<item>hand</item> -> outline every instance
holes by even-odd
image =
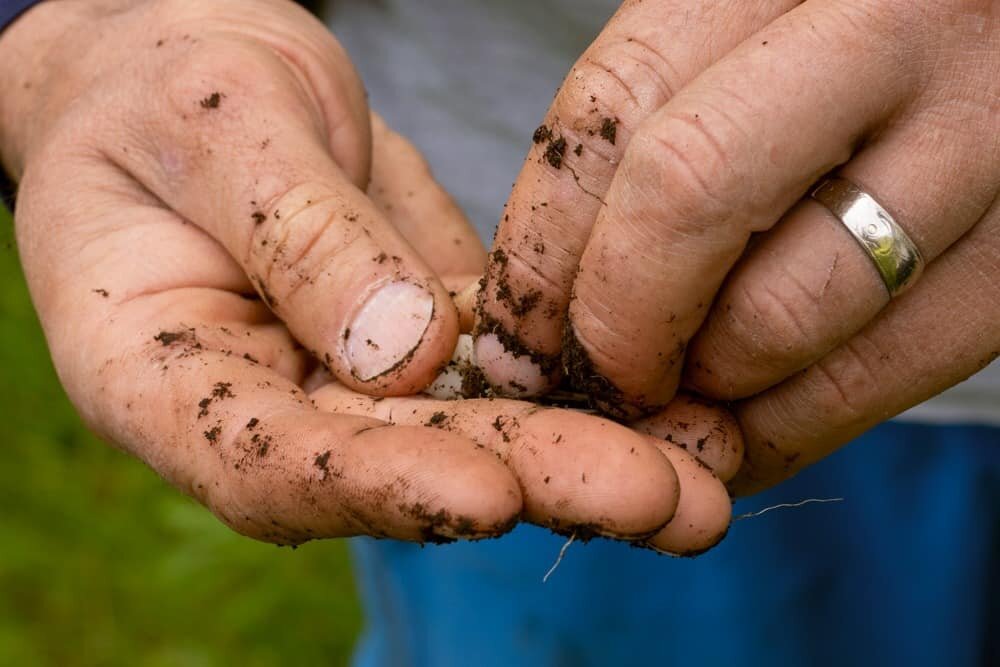
[[[10,172],[22,177],[15,223],[25,271],[62,383],[85,420],[96,432],[137,456],[241,533],[280,544],[361,533],[415,540],[494,536],[508,530],[521,514],[564,531],[584,530],[636,540],[655,535],[687,504],[717,508],[708,522],[695,516],[656,543],[681,552],[720,540],[730,516],[722,485],[678,452],[664,458],[656,441],[588,415],[507,404],[485,416],[510,425],[506,465],[468,433],[492,427],[470,414],[467,429],[453,432],[423,425],[432,418],[380,420],[355,390],[384,395],[413,393],[431,382],[454,348],[460,322],[448,293],[436,276],[478,273],[486,256],[474,233],[410,144],[369,115],[362,89],[346,57],[324,27],[290,2],[200,2],[165,1],[138,3],[63,2],[39,4],[0,38],[0,84],[6,92],[0,120],[0,151]],[[307,345],[337,379],[339,385],[316,395],[342,414],[319,411],[301,387],[315,364],[297,340]],[[532,444],[565,434],[563,448],[539,454]],[[470,410],[454,403],[456,419]]]
[[[560,366],[608,412],[631,418],[669,401],[681,380],[710,398],[743,399],[735,408],[747,442],[746,465],[734,487],[744,492],[770,485],[884,419],[945,389],[988,364],[1000,351],[1000,213],[996,195],[1000,181],[1000,24],[993,2],[797,1],[702,3],[663,1],[625,4],[572,69],[539,130],[506,208],[488,268],[476,343],[479,360],[491,382],[523,396],[542,392],[558,381]],[[930,266],[913,290],[891,303],[869,258],[831,213],[803,196],[817,179],[834,168],[878,198],[916,242]],[[760,236],[745,257],[746,244],[754,232]]]

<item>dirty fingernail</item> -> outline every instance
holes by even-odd
[[[475,342],[475,360],[488,382],[506,396],[517,397],[526,397],[538,395],[548,389],[549,380],[541,371],[538,365],[528,356],[517,356],[506,350],[496,334],[485,334],[478,337]]]
[[[390,371],[404,362],[419,344],[433,316],[434,302],[433,295],[421,287],[405,282],[392,282],[376,290],[360,308],[350,325],[343,333],[344,350],[353,375],[364,382]]]

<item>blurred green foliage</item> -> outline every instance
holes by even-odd
[[[307,544],[295,550],[257,543],[232,533],[198,505],[170,488],[140,463],[102,443],[84,429],[57,382],[27,291],[17,258],[9,215],[0,207],[0,487],[0,665],[141,665],[178,667],[211,665],[344,664],[361,626],[360,613],[344,541]]]

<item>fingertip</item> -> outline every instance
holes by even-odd
[[[636,392],[634,388],[624,389],[601,370],[613,362],[595,363],[591,347],[578,336],[575,325],[571,322],[564,331],[563,346],[563,366],[570,386],[587,394],[595,406],[603,413],[619,421],[631,421],[656,412],[672,398],[673,384],[658,386],[655,392]],[[619,365],[618,372],[624,371],[624,366]],[[641,374],[632,372],[632,376],[637,377]]]
[[[340,334],[340,348],[349,376],[340,378],[353,389],[379,395],[404,395],[418,392],[429,385],[451,356],[455,348],[459,329],[458,315],[449,296],[440,285],[426,286],[403,280],[393,280],[379,286],[364,299]]]
[[[434,314],[435,306],[433,295],[422,287],[403,281],[393,281],[379,287],[367,297],[349,322],[343,333],[344,351],[352,375],[362,382],[368,382],[395,369],[414,353],[422,340]]]
[[[520,487],[512,472],[492,454],[462,435],[424,426],[387,426],[356,435],[356,446],[367,452],[366,457],[376,476],[395,498],[395,506],[383,508],[387,514],[395,516],[393,535],[406,539],[424,542],[438,542],[459,539],[477,539],[502,535],[512,529],[520,517],[522,502]],[[369,511],[374,498],[364,498]]]
[[[710,469],[690,454],[679,448],[654,439],[661,451],[674,467],[678,476],[680,487],[680,496],[673,519],[660,531],[646,542],[654,550],[678,556],[693,556],[701,554],[715,546],[725,538],[732,518],[732,504],[726,488]]]
[[[503,395],[517,398],[537,396],[554,386],[556,374],[554,370],[546,375],[531,353],[520,349],[510,350],[496,333],[484,333],[475,338],[474,349],[476,363],[489,383]]]
[[[670,462],[641,436],[620,425],[605,419],[557,410],[540,410],[521,420],[518,444],[519,455],[510,460],[516,466],[526,490],[526,510],[531,520],[563,533],[596,534],[622,539],[641,539],[657,531],[674,516],[679,496],[678,477]]]
[[[680,394],[659,413],[632,423],[631,428],[680,447],[708,466],[721,481],[726,482],[736,475],[743,461],[744,449],[743,435],[734,416],[725,408],[688,394]]]

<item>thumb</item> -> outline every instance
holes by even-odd
[[[211,234],[241,265],[260,296],[294,333],[347,386],[366,393],[407,394],[427,386],[454,347],[458,329],[457,315],[448,294],[427,265],[360,188],[370,149],[368,114],[348,63],[325,63],[330,76],[298,78],[291,64],[260,44],[214,36],[171,58],[155,86],[164,89],[169,102],[124,112],[126,127],[143,128],[142,141],[122,154],[125,168],[170,208]]]

